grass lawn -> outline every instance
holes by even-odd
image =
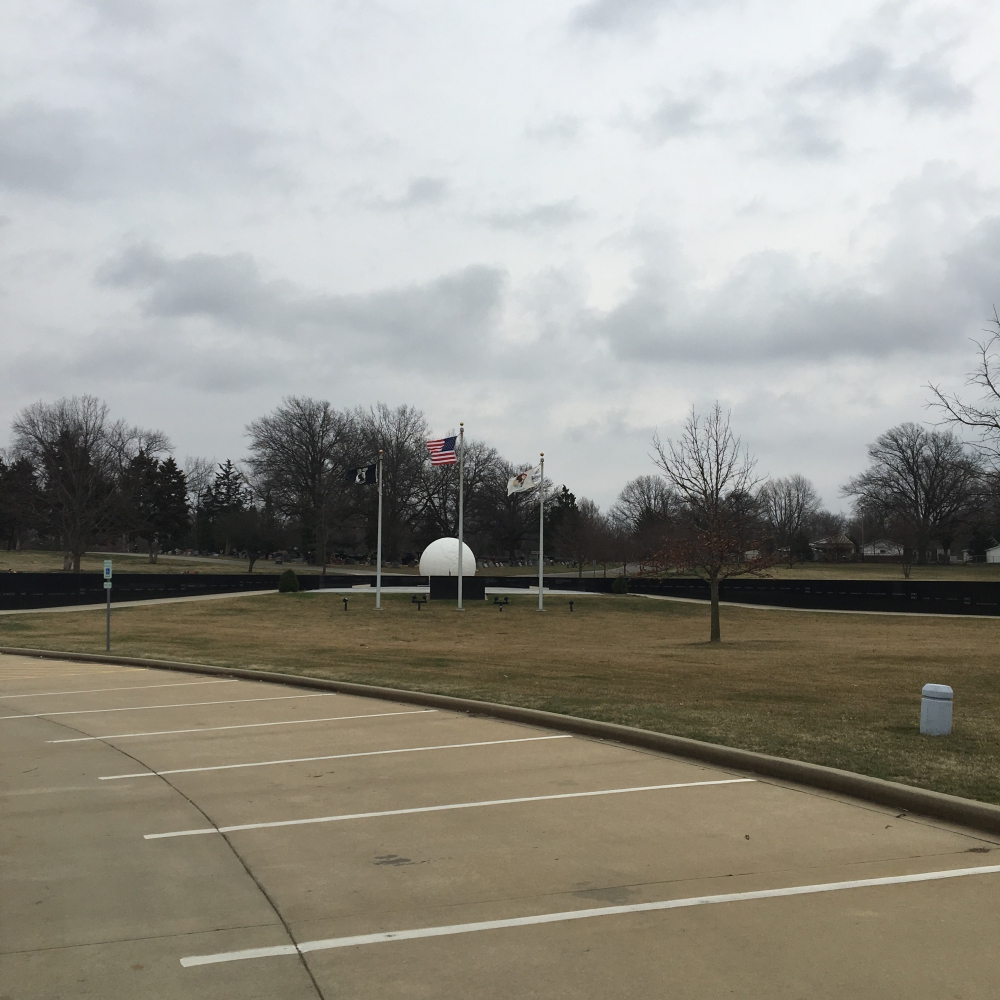
[[[104,558],[111,556],[117,572],[179,573],[189,571],[204,573],[246,573],[248,560],[226,557],[160,555],[156,564],[150,564],[146,554],[112,553],[89,553],[82,558],[81,569],[85,572],[102,572]],[[764,576],[779,579],[824,579],[903,580],[902,566],[895,564],[850,563],[801,563],[791,569],[782,565],[771,567]],[[910,580],[968,580],[1000,582],[1000,564],[969,564],[912,566]],[[62,552],[42,550],[24,550],[19,552],[0,552],[0,572],[62,572]],[[253,572],[262,574],[277,573],[290,567],[300,574],[319,574],[320,567],[298,563],[275,564],[266,560],[257,560]],[[503,566],[479,568],[478,576],[537,576],[537,565],[518,567]],[[374,574],[374,565],[337,566],[330,564],[326,571],[332,575],[347,573]],[[577,568],[564,564],[546,565],[546,575],[577,576]],[[384,573],[417,575],[417,566],[396,568],[384,567]],[[584,569],[583,577],[592,578],[596,573],[591,566]],[[619,572],[619,567],[608,564],[608,575],[613,576]],[[598,564],[596,576],[604,577],[603,564]]]
[[[428,604],[418,611],[408,597],[386,596],[382,613],[375,613],[372,594],[354,594],[346,614],[339,596],[304,593],[121,609],[113,614],[113,649],[116,654],[246,666],[472,697],[606,720],[833,766],[1000,804],[1000,620],[812,613],[723,607],[721,646],[708,644],[708,606],[631,597],[577,597],[571,614],[568,597],[549,596],[545,615],[537,613],[537,598],[516,596],[502,613],[485,601],[458,615],[450,601]],[[0,645],[99,652],[104,648],[104,615],[99,611],[0,616]],[[954,734],[948,739],[919,736],[920,688],[928,681],[949,683],[956,689]]]
[[[195,571],[201,573],[247,573],[247,559],[228,557],[159,555],[157,563],[151,564],[146,554],[119,553],[87,553],[81,560],[81,572],[102,572],[104,558],[113,558],[115,572],[176,573]],[[28,549],[20,551],[0,551],[0,572],[62,572],[63,556],[61,551]],[[280,564],[262,559],[255,562],[254,574],[280,573],[291,567],[298,574],[320,574],[320,566],[291,562]],[[491,576],[525,575],[537,577],[537,566],[521,567],[495,567],[479,569],[480,575]],[[346,573],[375,574],[375,565],[355,565],[349,566],[328,564],[327,573],[333,575]],[[383,573],[418,575],[417,566],[383,567]],[[573,574],[573,567],[561,564],[546,567],[546,573]]]

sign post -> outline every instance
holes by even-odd
[[[379,449],[377,468],[378,490],[378,518],[377,541],[376,588],[376,610],[381,610],[381,580],[382,546],[382,523],[383,489],[382,481],[383,477],[384,451]],[[345,612],[347,606],[345,602]]]
[[[104,561],[104,586],[106,593],[106,651],[110,652],[111,646],[111,600],[112,578],[112,560],[109,559]]]
[[[540,453],[539,474],[539,535],[538,564],[538,611],[544,611],[544,501],[545,497],[544,474],[544,453]]]
[[[463,565],[464,531],[463,513],[464,509],[464,422],[460,422],[459,445],[459,500],[458,519],[457,596],[457,611],[464,611],[463,604]]]

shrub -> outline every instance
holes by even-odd
[[[287,569],[281,575],[279,579],[278,590],[281,593],[294,593],[299,592],[300,588],[299,582],[296,575],[293,570]]]
[[[611,590],[613,594],[628,594],[628,588],[626,576],[619,576],[614,579]]]

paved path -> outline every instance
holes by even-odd
[[[0,795],[4,817],[0,901],[0,995],[18,998],[217,998],[578,998],[994,998],[1000,981],[1000,844],[975,834],[832,796],[623,747],[509,723],[363,698],[147,669],[2,656],[0,660]]]

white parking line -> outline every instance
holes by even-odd
[[[324,693],[243,699],[213,701],[209,702],[138,706],[115,708],[78,710],[5,716],[0,717],[0,720],[7,720],[37,718],[48,718],[58,716],[85,714],[99,714],[115,712],[178,708],[183,707],[199,707],[215,705],[282,700],[301,698],[327,697],[336,696],[333,692],[328,693]]]
[[[563,800],[673,789],[745,783],[754,783],[755,779],[728,779],[618,788],[569,793],[563,793],[458,803],[351,814],[346,814],[300,819],[225,826],[221,827],[196,829],[143,835],[146,840],[285,827],[407,815],[547,801]]]
[[[53,744],[100,740],[105,740],[167,735],[196,733],[301,724],[334,721],[352,720],[416,714],[436,713],[436,709],[420,709],[381,713],[370,713],[355,715],[298,720],[289,720],[273,722],[197,728],[166,731],[143,732],[51,740],[45,741]]]
[[[157,772],[151,771],[98,777],[102,781],[188,773],[193,773],[248,768],[274,765],[342,759],[437,750],[464,748],[560,739],[569,739],[574,738],[569,734],[464,743],[458,744],[428,746],[320,756],[246,763],[166,770]]]
[[[296,945],[284,945],[180,958],[181,966],[189,967],[259,958],[303,954],[318,951],[398,941],[447,936],[585,919],[725,903],[831,892],[860,888],[895,885],[1000,873],[1000,865],[906,875],[789,887],[765,890],[702,896],[678,899],[539,914],[513,918],[385,932],[304,942]]]
[[[189,682],[179,682],[145,685],[135,685],[102,689],[86,689],[67,691],[56,691],[22,694],[0,695],[0,700],[8,700],[18,698],[99,693],[118,691],[137,690],[182,686],[197,686],[224,683],[237,683],[235,679],[213,680]]]

